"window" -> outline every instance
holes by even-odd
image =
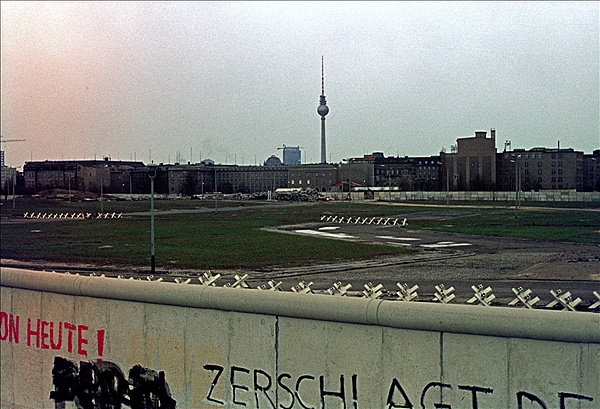
[[[538,163],[538,167],[542,167],[542,163],[540,160]]]
[[[540,170],[542,169],[538,170],[538,174],[542,175],[540,174],[542,174],[542,170]]]
[[[552,161],[551,164],[552,167],[555,167],[556,166],[556,162],[554,161]]]
[[[562,161],[558,161],[558,165],[560,168],[563,164],[563,162]]]

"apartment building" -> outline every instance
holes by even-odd
[[[515,149],[511,151],[505,151],[498,155],[497,165],[498,171],[498,190],[516,190],[518,185],[522,191],[536,190],[555,190],[568,189],[583,190],[583,153],[572,149],[548,148],[539,148],[526,149]]]

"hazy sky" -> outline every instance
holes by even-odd
[[[325,92],[330,110],[327,120],[327,159],[333,162],[381,150],[387,156],[435,155],[476,130],[496,129],[498,151],[504,150],[504,140],[511,140],[513,148],[569,147],[589,153],[600,148],[599,105],[599,3],[595,1],[573,2],[288,2],[123,2],[19,2],[1,1],[1,131],[4,139],[27,139],[4,144],[7,165],[22,166],[28,160],[88,159],[109,156],[114,160],[168,161],[212,158],[216,163],[260,164],[284,145],[302,147],[304,163],[320,161],[320,118],[316,112],[321,91],[321,56],[325,61]]]

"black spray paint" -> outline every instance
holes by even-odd
[[[50,399],[54,399],[56,408],[64,408],[64,402],[73,401],[78,409],[119,409],[124,405],[134,409],[176,409],[176,402],[172,397],[163,371],[159,372],[137,365],[130,369],[128,379],[117,365],[108,361],[87,362],[81,361],[79,367],[73,362],[61,357],[55,357],[52,373],[55,390],[50,393]]]
[[[276,379],[262,369],[250,369],[232,365],[228,370],[222,366],[214,364],[206,364],[204,369],[213,373],[213,379],[205,398],[205,402],[218,406],[225,406],[227,402],[237,407],[246,407],[270,409],[324,409],[331,407],[350,409],[359,409],[359,389],[358,374],[353,374],[348,380],[342,373],[338,380],[327,382],[324,375],[316,376],[308,374],[299,375],[296,379],[289,373],[280,373]],[[415,405],[398,379],[393,378],[388,389],[386,405],[386,409],[453,409],[450,404],[434,401],[440,394],[442,390],[457,391],[462,394],[463,407],[473,409],[489,407],[486,397],[495,393],[493,388],[475,385],[453,385],[437,382],[430,382],[424,386],[418,398],[418,406]],[[529,406],[536,405],[535,409],[548,409],[546,403],[535,394],[520,390],[516,395],[517,409],[523,409],[525,401]],[[576,400],[582,402],[593,402],[593,397],[566,392],[558,392],[559,409],[567,409],[569,400]],[[318,391],[318,401],[310,402],[306,392],[309,388]],[[221,390],[224,395],[218,396],[217,389]]]

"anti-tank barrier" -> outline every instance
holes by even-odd
[[[266,408],[339,407],[379,408],[386,407],[487,407],[502,408],[527,407],[594,408],[600,398],[600,314],[580,312],[574,314],[542,309],[479,307],[467,305],[391,301],[377,298],[297,294],[301,292],[247,290],[209,285],[195,285],[172,282],[83,276],[2,268],[1,273],[2,407],[41,408],[69,401],[60,393],[60,368],[70,368],[74,381],[83,382],[88,370],[94,370],[99,384],[107,373],[132,405],[149,386],[140,386],[137,380],[150,378],[162,388],[159,407],[199,408],[234,407]],[[96,405],[107,397],[98,388],[89,395]],[[560,378],[549,378],[548,373],[561,373]],[[378,292],[377,286],[370,286],[372,295]],[[62,329],[62,345],[56,331]]]
[[[600,343],[600,314],[562,314],[542,315],[555,312],[548,311],[500,308],[487,309],[455,304],[417,303],[396,302],[366,297],[322,297],[316,294],[309,298],[296,296],[292,293],[280,291],[234,291],[236,286],[226,285],[222,287],[211,285],[179,285],[182,281],[169,282],[162,280],[115,279],[104,276],[91,276],[33,271],[8,268],[1,268],[0,286],[79,296],[139,302],[146,302],[186,307],[203,308],[264,314],[282,315],[291,317],[330,320],[357,324],[384,325],[401,328],[405,328],[422,329],[415,321],[431,319],[430,323],[423,325],[430,330],[511,337],[526,334],[525,338],[574,342],[587,342]],[[569,322],[569,324],[549,327],[541,321],[534,321],[535,314],[541,314],[540,318],[551,318],[555,322]],[[467,312],[472,317],[482,316],[466,325],[457,325],[456,317]],[[417,313],[434,312],[432,316],[419,314],[410,318],[405,316]],[[584,316],[581,327],[576,326],[576,317]],[[239,282],[248,278],[236,276]],[[388,311],[381,317],[379,311]],[[249,288],[246,283],[238,287]]]
[[[23,219],[119,219],[123,218],[123,213],[118,213],[114,212],[110,213],[100,213],[95,214],[88,212],[85,213],[81,212],[50,213],[32,212],[27,212],[23,214]]]

